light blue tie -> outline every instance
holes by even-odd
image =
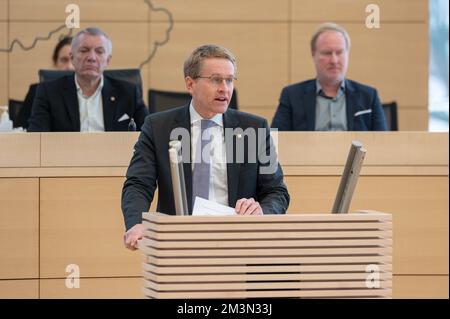
[[[207,120],[201,119],[201,130],[200,134],[199,139],[196,146],[196,159],[194,164],[193,177],[193,185],[192,200],[193,206],[195,203],[195,199],[197,196],[205,199],[209,199],[209,191],[210,169],[210,164],[211,136],[210,132],[204,132],[208,129],[217,124],[211,120]]]

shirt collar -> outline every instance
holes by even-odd
[[[102,74],[100,82],[96,90],[92,96],[91,97],[95,96],[102,90],[104,83],[104,78]],[[75,81],[77,92],[78,93],[82,95],[83,97],[87,98],[89,98],[84,95],[80,86],[78,82],[76,74],[75,75]]]
[[[203,118],[195,109],[191,100],[189,108],[190,115],[191,121],[191,125],[192,125],[199,121],[203,119]],[[223,127],[223,114],[218,113],[220,114],[217,114],[210,119],[209,120],[213,121],[218,125],[221,127]]]
[[[317,78],[316,80],[316,94],[319,95],[321,91],[323,92],[322,88]],[[342,93],[345,93],[345,78],[342,82],[341,80],[340,89],[341,92],[342,90]]]

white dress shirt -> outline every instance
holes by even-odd
[[[99,85],[93,95],[89,97],[83,94],[82,90],[78,83],[76,75],[75,80],[77,92],[78,101],[80,118],[80,132],[86,132],[105,131],[104,124],[103,106],[101,90],[102,90],[104,82],[103,75],[99,84]]]
[[[218,114],[209,120],[211,120],[218,124],[210,128],[212,137],[211,144],[211,150],[212,156],[210,162],[210,167],[209,196],[209,200],[228,206],[228,195],[227,172],[226,151],[223,122],[223,114]],[[197,113],[191,101],[190,108],[191,130],[191,147],[192,169],[194,168],[197,145],[201,131],[201,120],[203,119],[200,114]]]

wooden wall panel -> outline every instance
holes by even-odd
[[[285,165],[292,166],[318,166],[322,168],[329,166],[341,166],[340,174],[345,163],[352,140],[359,140],[368,151],[364,161],[363,174],[366,166],[397,167],[417,167],[448,167],[449,158],[448,151],[448,134],[443,133],[399,132],[385,132],[381,133],[361,132],[279,132],[278,143],[280,161]]]
[[[40,262],[41,278],[62,278],[66,276],[65,269],[68,264],[77,264],[80,268],[80,276],[86,277],[135,276],[139,276],[141,271],[140,254],[126,249],[123,244],[124,224],[120,199],[124,178],[112,178],[42,178],[40,191],[41,207],[40,236]]]
[[[178,23],[172,32],[170,43],[161,49],[151,64],[151,86],[159,89],[184,91],[183,63],[189,54],[197,47],[203,44],[212,43],[223,45],[231,50],[237,57],[237,81],[235,86],[238,92],[238,102],[241,107],[264,105],[276,105],[280,88],[288,82],[288,77],[287,73],[288,63],[287,55],[288,39],[287,35],[288,31],[286,24],[258,23],[241,23],[237,22],[224,24],[210,23]],[[152,32],[151,37],[161,38],[165,30],[165,24],[152,23],[151,28]]]
[[[172,14],[175,22],[182,21],[209,21],[213,22],[230,21],[286,21],[289,16],[289,2],[292,0],[281,0],[277,1],[265,0],[233,0],[225,2],[218,0],[197,0],[183,1],[159,0],[155,2],[155,6],[168,9]],[[166,16],[158,12],[151,12],[150,21],[166,21]]]
[[[37,178],[24,179],[16,178],[0,178],[0,185],[0,279],[29,278],[38,278],[38,264],[39,252],[38,248],[39,216],[39,191]]]
[[[399,108],[398,113],[398,123],[400,131],[427,131],[429,124],[429,113],[427,105],[423,107],[413,108]]]
[[[352,79],[377,88],[381,101],[397,101],[401,109],[411,107],[427,108],[428,102],[428,44],[428,26],[424,24],[386,24],[380,29],[367,29],[364,25],[343,23],[351,38],[352,46],[350,53],[349,66],[347,77]],[[292,46],[291,54],[292,58],[291,68],[292,72],[292,82],[298,82],[315,77],[315,71],[310,50],[310,38],[318,24],[300,23],[293,23],[291,36]]]
[[[448,275],[444,276],[399,276],[393,275],[393,298],[400,299],[422,299],[449,298],[449,279]]]
[[[394,274],[448,274],[448,253],[449,249],[448,242],[448,177],[409,177],[399,176],[383,177],[361,176],[354,194],[350,211],[369,209],[393,214],[394,232]],[[289,213],[318,213],[330,211],[339,185],[339,176],[320,176],[302,177],[287,176],[286,181],[290,195],[294,199],[289,206]]]
[[[8,54],[4,52],[0,52],[0,106],[8,105]],[[7,22],[2,22],[2,20],[0,17],[0,49],[7,49],[8,45]],[[0,14],[3,14],[2,10],[3,4],[0,8]]]
[[[35,299],[39,298],[39,280],[0,280],[0,299]]]
[[[84,167],[88,166],[95,167],[120,166],[128,167],[133,153],[133,148],[137,140],[139,132],[108,132],[107,134],[103,133],[92,133],[86,134],[70,133],[59,134],[47,133],[41,133],[42,149],[42,166],[47,167]],[[118,149],[127,151],[118,152]],[[84,151],[80,152],[81,147]]]
[[[8,15],[8,0],[0,0],[0,22],[2,22],[7,21]]]
[[[94,20],[118,21],[140,21],[147,20],[148,14],[148,7],[143,0],[131,0],[127,1],[117,0],[95,0],[97,1],[81,0],[74,1],[66,0],[41,0],[37,1],[29,0],[15,0],[10,2],[10,19],[14,21],[17,20],[40,21],[57,21],[64,25],[68,13],[64,12],[67,5],[73,3],[78,5],[80,9],[80,17],[82,21]]]
[[[9,55],[9,81],[10,89],[9,94],[12,99],[24,100],[25,96],[29,89],[29,85],[38,82],[38,69],[53,69],[52,55],[53,50],[58,41],[60,35],[67,34],[65,29],[52,35],[48,41],[38,41],[33,49],[25,51],[16,43],[13,50]],[[15,39],[19,39],[22,44],[27,48],[32,47],[36,35],[47,36],[50,30],[55,29],[59,26],[59,22],[10,22],[9,27],[9,37],[11,42]]]
[[[292,19],[295,21],[334,21],[338,23],[351,21],[354,22],[365,22],[366,16],[368,15],[365,11],[367,5],[374,2],[363,0],[323,0],[319,1],[315,0],[292,0]],[[426,23],[428,12],[428,5],[427,1],[421,0],[399,0],[397,1],[381,0],[376,2],[380,9],[380,14],[382,21],[389,22],[415,22],[420,21]]]
[[[4,168],[7,167],[38,167],[40,164],[40,134],[36,133],[31,133],[27,134],[0,134],[0,145],[8,151],[0,153],[0,167]]]
[[[67,288],[65,285],[65,279],[46,279],[40,280],[40,298],[49,299],[77,299],[81,298],[98,299],[124,299],[131,298],[136,299],[145,298],[142,292],[143,286],[143,279],[138,277],[134,278],[80,278],[80,288]]]

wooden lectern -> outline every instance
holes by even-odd
[[[392,298],[392,220],[390,214],[371,211],[348,214],[300,214],[249,216],[172,216],[157,213],[143,213],[144,237],[139,246],[144,255],[143,271],[145,296],[151,298],[259,298],[263,297],[330,298]]]

